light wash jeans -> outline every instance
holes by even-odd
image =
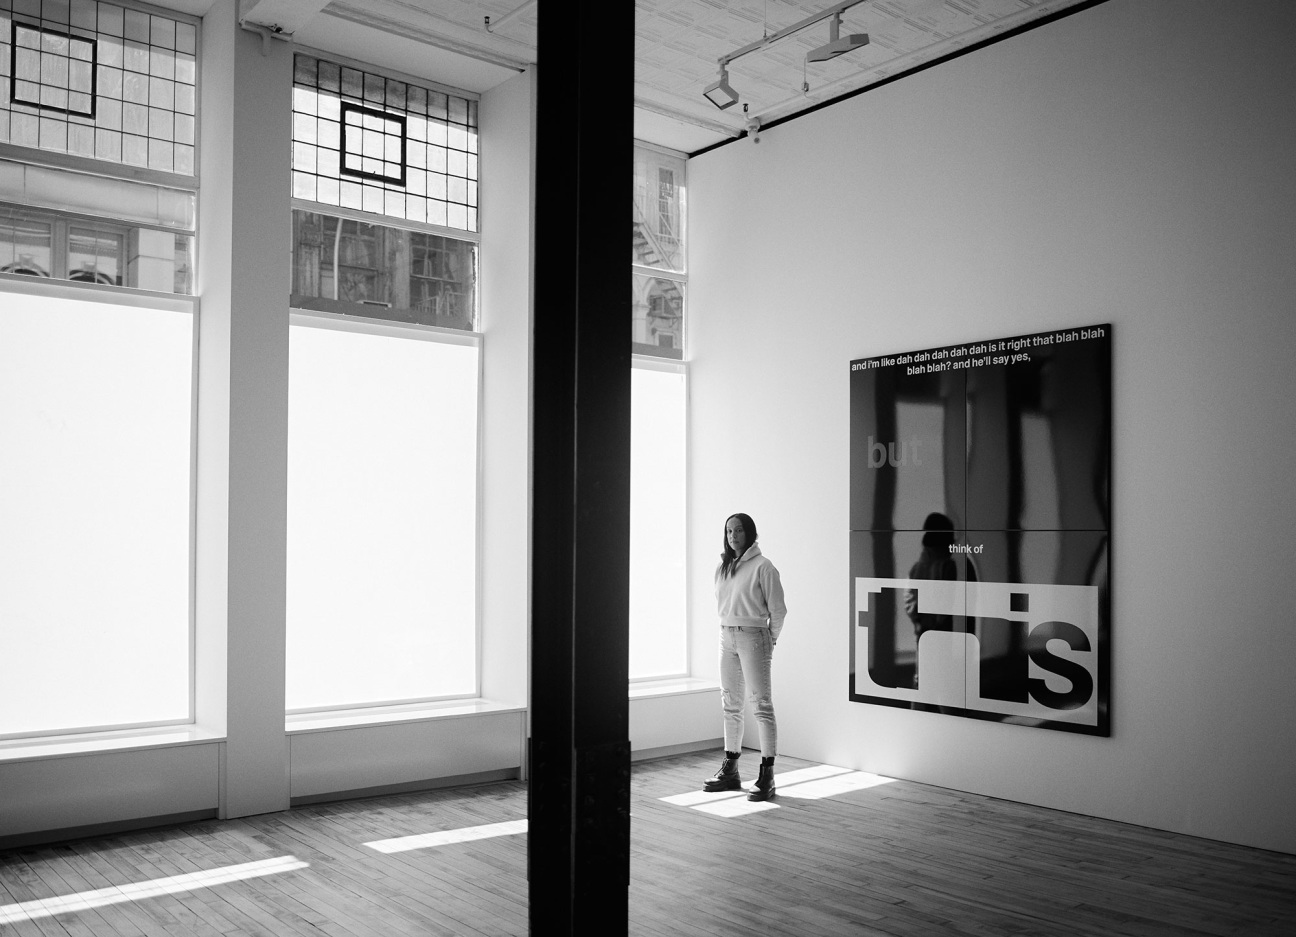
[[[774,757],[777,752],[777,729],[772,697],[771,668],[773,644],[768,628],[721,626],[720,631],[720,654],[719,667],[722,696],[725,751],[740,751],[743,737],[744,710],[748,684],[758,727],[762,757]]]

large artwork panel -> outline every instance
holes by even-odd
[[[851,366],[850,698],[856,701],[1093,734],[1109,735],[1111,374],[1110,326],[1102,325],[852,361]]]

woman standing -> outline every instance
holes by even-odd
[[[726,519],[723,552],[714,577],[720,627],[720,675],[722,695],[725,755],[720,769],[704,783],[704,791],[715,792],[741,789],[741,781],[737,766],[743,735],[744,709],[749,685],[759,732],[762,758],[755,789],[747,796],[750,801],[763,801],[775,796],[773,766],[777,745],[777,729],[772,699],[771,670],[772,653],[787,613],[778,569],[762,554],[757,542],[757,527],[750,516],[739,512]]]

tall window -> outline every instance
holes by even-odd
[[[198,29],[196,23],[119,4],[86,0],[56,3],[0,1],[0,272],[181,294],[192,293],[196,149]]]
[[[682,158],[640,145],[635,151],[632,276],[633,301],[632,348],[635,354],[632,375],[630,677],[640,679],[683,675],[688,671],[687,648],[686,487],[687,371],[684,362],[685,234],[685,163]]]
[[[121,3],[0,0],[0,738],[192,722],[192,471],[196,310],[192,302],[195,192],[198,22]]]
[[[477,319],[477,102],[465,96],[378,74],[369,68],[299,54],[295,60],[293,104],[293,259],[290,364],[286,707],[290,711],[323,710],[469,696],[477,694],[477,492],[480,338],[473,333]]]

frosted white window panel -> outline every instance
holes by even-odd
[[[0,737],[185,721],[190,719],[191,480],[194,322],[192,313],[12,292],[0,298],[0,649]]]
[[[287,587],[287,709],[295,712],[473,695],[477,694],[476,573],[478,349],[475,344],[443,343],[422,332],[380,328],[370,333],[348,323],[297,316],[290,330]]]
[[[687,672],[686,521],[686,376],[681,370],[634,366],[632,374],[630,601],[630,639],[629,676],[633,679],[682,675]]]

